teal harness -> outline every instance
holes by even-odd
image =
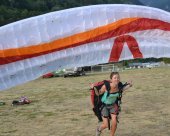
[[[116,101],[120,94],[118,93],[120,92],[109,93],[107,90],[103,95],[101,99],[101,100],[104,104],[109,105],[115,104]]]

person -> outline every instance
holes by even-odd
[[[110,77],[110,90],[108,91],[106,87],[106,85],[103,85],[101,89],[97,92],[95,92],[97,96],[98,95],[104,94],[103,95],[101,99],[101,100],[104,106],[103,107],[101,111],[102,115],[102,117],[103,121],[101,125],[97,127],[96,132],[96,136],[100,136],[101,132],[105,129],[108,128],[109,124],[108,119],[109,115],[111,118],[111,123],[110,136],[114,136],[116,131],[117,125],[117,116],[119,111],[118,108],[118,104],[117,106],[116,101],[119,96],[119,90],[120,92],[118,85],[119,84],[121,83],[122,84],[120,81],[120,76],[118,72],[111,72]],[[122,91],[124,91],[131,87],[132,87],[132,81],[129,81],[126,86],[123,87]],[[91,87],[93,86],[92,84]]]

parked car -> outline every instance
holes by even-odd
[[[85,75],[85,72],[83,68],[81,67],[74,67],[76,68],[66,69],[65,68],[64,75],[65,78],[69,76],[74,76],[74,77],[78,76],[82,76]]]
[[[64,76],[65,71],[64,70],[63,68],[62,70],[54,71],[53,73],[54,77],[60,77]]]
[[[50,73],[45,74],[41,77],[44,78],[49,78],[54,77],[54,75],[51,71]]]
[[[54,71],[43,75],[42,77],[45,78],[58,77],[64,76],[64,70],[56,70],[58,71]]]

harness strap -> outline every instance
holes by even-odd
[[[110,86],[110,82],[105,80],[104,79],[104,84],[106,87],[107,92],[108,90],[107,98],[109,96],[111,87]]]
[[[128,85],[127,81],[125,84],[120,83],[119,88],[119,96],[117,100],[118,110],[119,110],[118,114],[119,116],[119,112],[121,112],[121,106],[120,105],[122,104],[121,100],[122,98],[123,88]],[[117,117],[117,121],[119,124],[118,116]]]

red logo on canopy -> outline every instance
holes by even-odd
[[[129,35],[122,35],[124,36],[120,36],[116,38],[113,46],[111,52],[109,62],[115,62],[119,61],[120,56],[123,49],[124,43],[126,42],[128,46],[128,47],[132,54],[134,58],[143,58],[143,56],[140,50],[137,42],[135,38]]]

